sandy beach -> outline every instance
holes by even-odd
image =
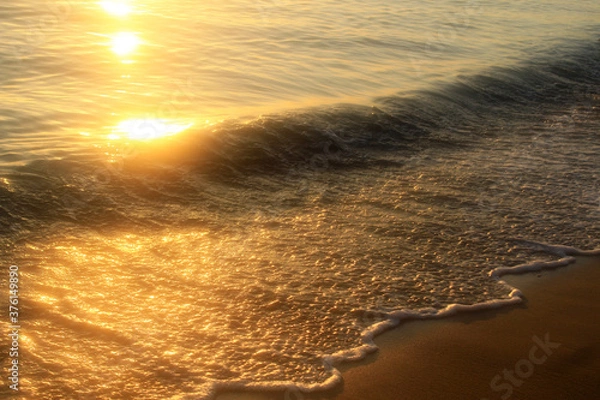
[[[380,350],[363,361],[342,366],[344,384],[332,391],[314,394],[296,392],[280,393],[221,393],[217,400],[372,400],[407,399],[411,400],[456,399],[476,399],[481,400],[506,399],[591,399],[600,397],[600,292],[598,288],[600,280],[600,257],[580,257],[576,263],[559,269],[520,275],[509,275],[501,278],[521,290],[525,298],[524,303],[495,310],[469,313],[438,320],[406,322],[395,329],[385,333],[375,340]]]

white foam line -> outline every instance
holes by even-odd
[[[575,257],[567,256],[555,261],[547,262],[539,261],[527,264],[523,264],[512,267],[500,267],[493,270],[489,273],[490,277],[497,279],[502,276],[508,274],[520,274],[530,272],[534,272],[543,270],[548,269],[553,269],[565,266],[575,262]]]
[[[297,383],[290,381],[254,382],[233,381],[227,382],[217,382],[213,383],[208,395],[200,398],[208,400],[213,398],[219,393],[226,391],[232,391],[236,390],[245,391],[266,391],[273,392],[298,391],[306,393],[327,390],[335,387],[341,383],[343,379],[340,371],[327,363],[324,363],[327,371],[331,373],[331,376],[321,383]],[[192,398],[195,400],[200,399]]]
[[[489,276],[505,286],[511,290],[507,298],[501,299],[496,299],[470,305],[458,304],[451,304],[442,309],[429,308],[416,310],[408,309],[397,310],[386,314],[387,319],[371,326],[362,331],[361,337],[363,344],[354,348],[323,356],[323,364],[326,370],[332,375],[324,382],[310,384],[287,381],[261,382],[215,382],[207,399],[213,398],[216,393],[227,390],[278,391],[290,390],[294,391],[309,392],[322,391],[333,388],[343,381],[342,374],[334,365],[344,362],[357,361],[378,350],[373,338],[380,334],[407,321],[445,318],[460,313],[500,308],[509,305],[520,304],[523,300],[523,296],[520,290],[499,279],[500,276],[510,274],[519,274],[563,267],[575,262],[575,256],[600,256],[600,249],[585,251],[569,246],[551,245],[523,240],[518,241],[530,247],[538,248],[546,252],[562,257],[558,260],[552,261],[536,261],[511,267],[498,267],[489,272]]]
[[[553,245],[521,239],[516,241],[530,247],[539,249],[548,253],[554,254],[562,257],[569,256],[600,256],[600,249],[590,250],[581,250],[574,247],[561,245]]]
[[[518,274],[539,271],[546,269],[552,269],[565,266],[575,262],[575,256],[600,256],[600,249],[585,251],[570,246],[552,245],[523,240],[518,241],[530,247],[536,248],[548,253],[562,257],[561,259],[554,261],[547,262],[539,261],[526,264],[523,264],[512,267],[500,267],[495,269],[490,272],[490,276],[496,279],[506,274]]]

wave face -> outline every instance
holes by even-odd
[[[367,339],[381,327],[405,317],[424,317],[515,300],[514,290],[489,277],[507,270],[499,268],[562,264],[567,253],[600,247],[600,114],[600,43],[579,39],[508,66],[496,66],[439,83],[434,79],[410,93],[379,97],[369,106],[338,104],[268,114],[243,122],[231,120],[193,129],[153,142],[83,140],[34,152],[32,135],[4,137],[0,178],[0,241],[2,258],[19,266],[21,278],[23,389],[30,398],[133,398],[156,399],[210,398],[224,388],[319,389],[338,383],[339,375],[331,363],[356,358],[373,349]],[[66,121],[46,121],[52,133]],[[20,145],[28,149],[26,158],[17,151]],[[49,143],[59,142],[60,135],[50,135]],[[2,118],[3,127],[17,122]]]

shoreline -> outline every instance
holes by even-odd
[[[524,302],[496,308],[462,313],[438,319],[409,320],[375,338],[379,350],[360,361],[344,363],[337,367],[342,373],[344,383],[331,390],[312,393],[299,392],[221,391],[214,400],[313,400],[464,399],[490,400],[497,399],[586,399],[600,397],[600,322],[596,319],[600,312],[600,280],[600,256],[577,256],[574,264],[559,268],[502,276],[502,280],[522,292]]]

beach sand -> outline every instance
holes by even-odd
[[[361,362],[342,365],[344,384],[327,392],[309,394],[296,392],[280,393],[248,393],[232,392],[219,394],[217,400],[397,400],[477,399],[564,400],[600,398],[600,275],[600,257],[579,257],[576,264],[544,272],[504,276],[502,279],[521,290],[525,298],[523,303],[494,310],[472,312],[437,320],[409,321],[375,339],[380,350]]]

